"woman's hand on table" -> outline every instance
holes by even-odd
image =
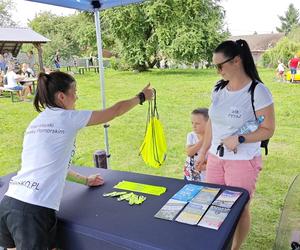
[[[91,175],[87,177],[87,181],[86,185],[91,187],[94,186],[99,186],[104,184],[104,179],[98,174],[94,175]]]

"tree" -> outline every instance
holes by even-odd
[[[286,66],[288,62],[297,52],[299,52],[300,50],[300,42],[297,42],[293,41],[286,37],[284,37],[277,43],[275,47],[269,50],[263,54],[262,59],[263,66],[268,67],[273,67],[277,66],[278,62],[278,60],[282,61]]]
[[[76,13],[72,15],[68,16],[58,16],[50,12],[41,12],[31,21],[30,21],[29,25],[32,29],[50,39],[52,41],[48,43],[43,47],[44,52],[44,56],[46,64],[51,65],[53,64],[53,58],[55,51],[59,49],[61,53],[62,58],[68,59],[75,55],[80,55],[83,53],[88,53],[88,49],[90,44],[92,44],[95,39],[90,33],[95,33],[94,29],[90,25],[91,22],[88,18],[84,13]],[[90,43],[83,44],[88,41]]]
[[[299,10],[296,9],[293,4],[290,4],[287,11],[285,12],[285,16],[279,16],[279,18],[281,22],[281,27],[278,27],[276,28],[278,32],[282,32],[286,35],[292,30],[293,26],[298,25],[299,23]]]
[[[224,12],[221,6],[218,5],[218,0],[152,0],[142,4],[107,10],[102,15],[102,22],[106,27],[103,33],[108,33],[115,38],[114,49],[120,56],[131,68],[139,70],[145,70],[154,66],[156,62],[162,58],[166,58],[177,61],[188,63],[198,62],[203,60],[207,61],[211,61],[212,52],[218,43],[229,34],[222,29],[223,25]]]
[[[0,0],[0,23],[1,27],[12,27],[16,26],[16,24],[12,19],[10,12],[10,11],[14,9],[13,7],[14,5],[12,0]]]
[[[296,42],[300,43],[300,23],[299,25],[295,25],[289,33],[287,37],[291,40],[295,42]]]

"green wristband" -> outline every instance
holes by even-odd
[[[77,177],[69,176],[67,176],[67,180],[71,182],[79,183],[80,184],[87,185],[88,183],[88,177],[84,177],[86,178],[84,180]]]

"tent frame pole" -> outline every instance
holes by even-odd
[[[99,73],[101,92],[102,104],[102,108],[105,109],[106,108],[105,89],[104,71],[103,60],[102,38],[101,35],[101,24],[100,17],[99,13],[100,13],[99,9],[95,9],[94,11],[94,15],[96,30],[97,45],[98,55],[98,61]],[[110,154],[109,147],[108,134],[108,130],[109,124],[104,124],[105,143],[107,160],[107,168],[109,168],[109,162]]]

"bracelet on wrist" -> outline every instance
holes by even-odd
[[[73,174],[68,174],[66,179],[69,181],[77,183],[84,185],[88,185],[88,177],[82,175],[77,173]]]
[[[143,92],[140,92],[137,96],[139,99],[139,104],[142,105],[143,105],[143,104],[145,101],[146,100],[145,95]]]

